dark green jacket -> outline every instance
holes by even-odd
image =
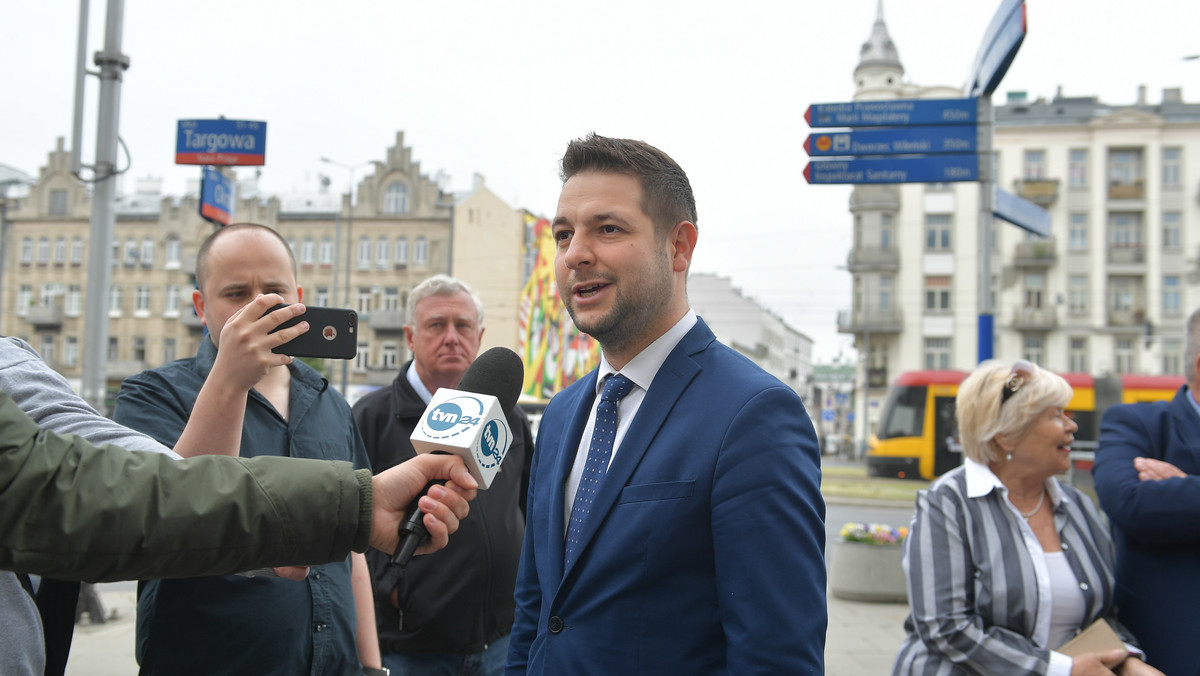
[[[89,582],[227,574],[252,568],[327,563],[367,549],[371,523],[371,471],[353,469],[350,463],[274,457],[243,459],[215,455],[177,461],[160,454],[93,446],[75,437],[43,431],[0,391],[0,569]]]

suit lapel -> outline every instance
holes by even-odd
[[[577,555],[572,563],[572,569],[579,564],[600,526],[607,518],[633,474],[664,425],[668,416],[701,368],[690,356],[706,348],[715,337],[701,319],[696,324],[672,351],[656,375],[600,486],[589,516],[582,529]],[[585,420],[590,411],[590,406],[584,412]]]

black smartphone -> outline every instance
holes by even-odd
[[[301,321],[307,321],[310,326],[308,331],[292,340],[273,349],[272,352],[298,357],[306,357],[340,359],[353,359],[357,352],[357,313],[353,310],[347,309],[307,306],[305,312],[279,325],[272,333],[295,325]],[[268,310],[265,314],[287,306],[280,303]]]

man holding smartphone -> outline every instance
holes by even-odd
[[[291,248],[272,228],[243,222],[219,229],[202,244],[197,256],[194,307],[209,332],[193,358],[180,360],[126,379],[117,398],[113,419],[187,455],[192,434],[204,434],[208,448],[240,448],[245,455],[269,455],[351,461],[357,469],[369,467],[365,449],[347,403],[318,372],[289,356],[270,351],[283,341],[273,329],[304,311]],[[340,562],[314,567],[301,583],[275,578],[228,576],[148,581],[139,599],[136,653],[144,674],[253,673],[257,674],[342,673],[380,666],[369,577],[363,555],[354,554]],[[290,306],[265,314],[280,301]]]

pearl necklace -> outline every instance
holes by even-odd
[[[1028,512],[1021,512],[1018,510],[1021,516],[1028,521],[1033,516],[1040,511],[1043,505],[1046,491],[1043,487],[1037,504],[1034,509]]]

